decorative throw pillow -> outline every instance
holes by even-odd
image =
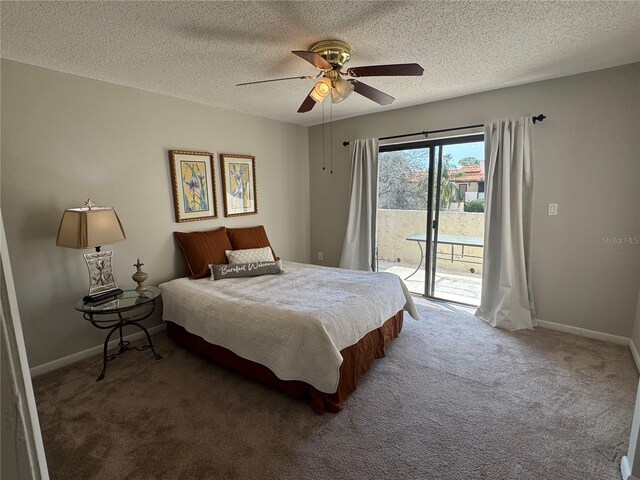
[[[188,266],[190,273],[189,279],[196,279],[203,278],[207,276],[209,264],[222,264],[227,263],[225,251],[233,248],[227,235],[225,226],[211,231],[189,232],[173,232],[175,237],[180,246]]]
[[[229,278],[251,277],[269,274],[278,274],[283,272],[282,264],[280,260],[276,261],[260,262],[255,262],[236,264],[209,265],[211,275],[210,280],[217,280]]]
[[[279,259],[272,248],[263,225],[259,226],[242,228],[231,228],[227,229],[227,233],[234,250],[270,247],[274,257],[277,261]]]
[[[275,260],[270,247],[266,247],[262,248],[258,248],[235,250],[229,250],[225,251],[226,256],[229,264],[240,264],[256,262],[272,262]]]

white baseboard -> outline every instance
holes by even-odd
[[[30,373],[32,378],[57,369],[95,355],[101,353],[103,349],[103,343],[90,348],[52,361],[35,367],[30,368]],[[123,337],[124,340],[133,341],[144,337],[144,332],[139,331]],[[164,322],[161,324],[147,329],[151,335],[155,334],[166,329],[166,325]],[[109,341],[108,348],[110,349],[114,348],[118,345],[119,339]]]
[[[630,338],[582,328],[558,323],[537,319],[538,325],[544,328],[565,332],[581,336],[627,346],[630,344]]]
[[[627,456],[623,456],[621,460],[620,470],[621,470],[622,479],[625,480],[640,480],[639,478],[633,475],[632,475],[630,466],[628,461],[628,457]]]

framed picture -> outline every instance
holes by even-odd
[[[255,163],[255,157],[247,155],[220,154],[221,172],[223,182],[224,194],[223,199],[225,217],[229,217],[245,215],[257,214],[256,180]]]
[[[217,218],[217,211],[215,177],[213,153],[177,150],[170,150],[170,162],[175,213],[176,222],[183,222],[213,219]]]

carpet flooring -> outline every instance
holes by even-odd
[[[175,345],[163,332],[154,336],[157,351],[165,358],[155,362],[150,352],[128,352],[108,364],[106,379],[96,384],[102,358],[94,357],[36,378],[34,384],[51,479],[452,479],[619,480],[619,460],[626,452],[638,379],[629,348],[544,329],[512,333],[494,329],[457,307],[418,300],[422,320],[418,322],[405,315],[404,331],[387,349],[386,358],[376,361],[339,414],[316,415],[305,401],[293,399],[277,391],[232,373]]]

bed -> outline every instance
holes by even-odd
[[[375,359],[384,357],[384,349],[401,331],[405,309],[413,318],[419,318],[411,297],[403,282],[394,274],[362,272],[287,262],[283,262],[284,272],[280,274],[212,281],[206,278],[194,280],[182,278],[161,284],[163,303],[163,319],[167,324],[169,336],[183,346],[250,377],[275,386],[290,395],[309,397],[312,409],[318,413],[340,411],[348,395],[355,390],[357,379],[368,370]]]

